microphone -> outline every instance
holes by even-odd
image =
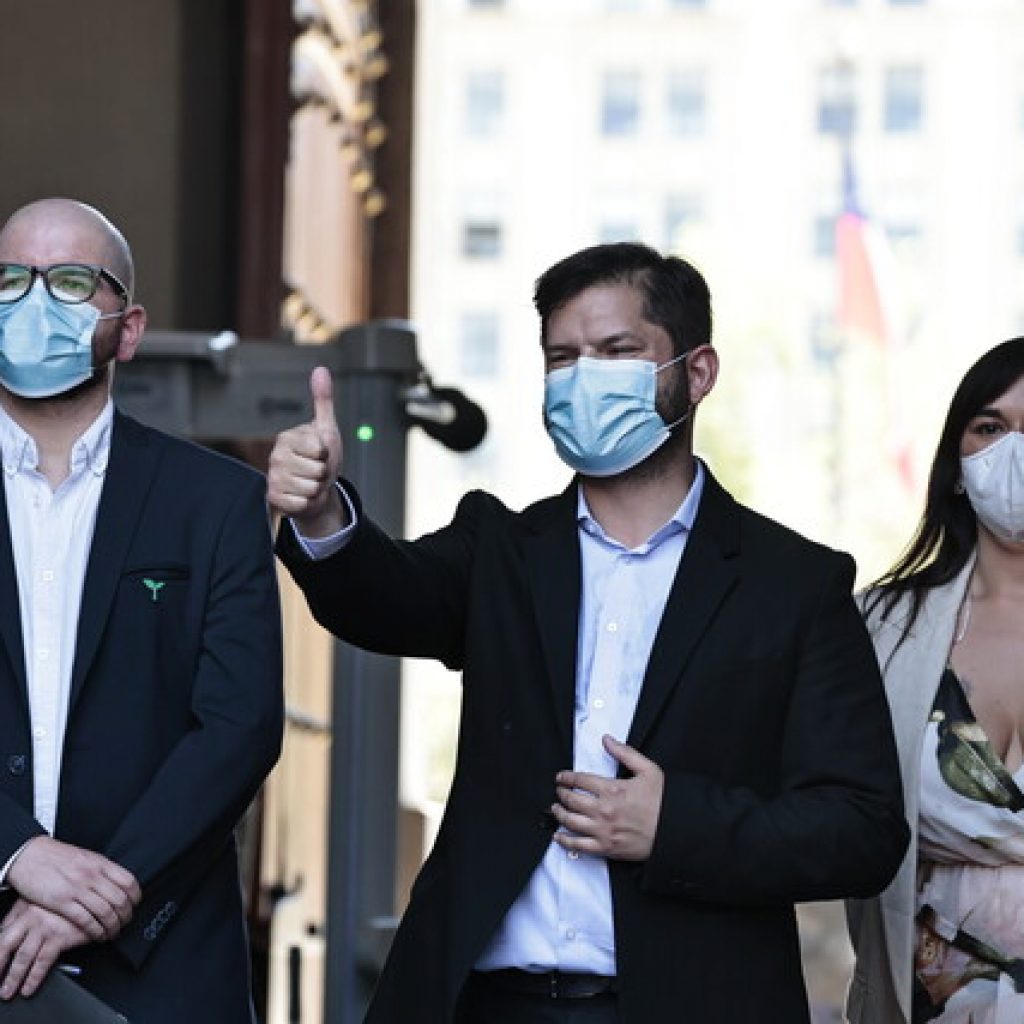
[[[458,389],[434,387],[429,381],[422,381],[405,392],[405,413],[410,422],[421,427],[426,434],[452,451],[467,452],[477,447],[483,440],[487,431],[487,420],[483,409],[468,398]]]

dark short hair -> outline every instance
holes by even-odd
[[[598,245],[584,249],[558,262],[543,273],[536,283],[533,301],[541,319],[541,341],[545,341],[550,316],[590,286],[609,284],[627,284],[639,289],[644,299],[643,316],[647,321],[664,329],[670,336],[675,354],[681,354],[711,341],[712,326],[710,293],[705,280],[696,268],[682,258],[662,255],[647,245],[624,242]]]
[[[927,590],[951,582],[966,564],[975,547],[977,530],[976,516],[967,496],[957,485],[961,476],[960,445],[968,424],[980,411],[989,406],[1024,376],[1024,337],[1017,337],[1004,342],[989,350],[971,366],[956,389],[947,412],[930,470],[924,510],[913,538],[901,558],[877,583],[869,608],[882,601],[883,615],[892,610],[901,595],[911,594],[910,614],[905,621],[904,636],[914,622]]]

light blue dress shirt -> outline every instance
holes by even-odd
[[[703,466],[697,461],[694,482],[676,514],[644,543],[630,550],[606,535],[590,513],[580,489],[578,515],[582,578],[577,654],[573,769],[615,778],[619,765],[604,749],[601,738],[606,734],[625,742],[634,715],[650,653],[673,580],[697,513],[705,477]],[[531,971],[560,970],[616,975],[616,959],[610,883],[605,858],[565,850],[553,841],[523,892],[514,903],[475,967],[480,971],[513,967]]]

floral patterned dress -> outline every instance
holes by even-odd
[[[913,1024],[1022,1024],[1024,1020],[1024,813],[1024,765],[1013,776],[1001,762],[972,713],[963,689],[952,668],[946,667],[924,737],[921,784]]]

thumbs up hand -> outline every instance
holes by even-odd
[[[269,460],[268,479],[268,500],[273,510],[293,519],[301,534],[313,538],[327,536],[347,526],[347,512],[334,485],[340,471],[342,456],[342,443],[334,410],[332,378],[326,367],[317,367],[311,375],[310,386],[313,405],[313,420],[278,434]]]

